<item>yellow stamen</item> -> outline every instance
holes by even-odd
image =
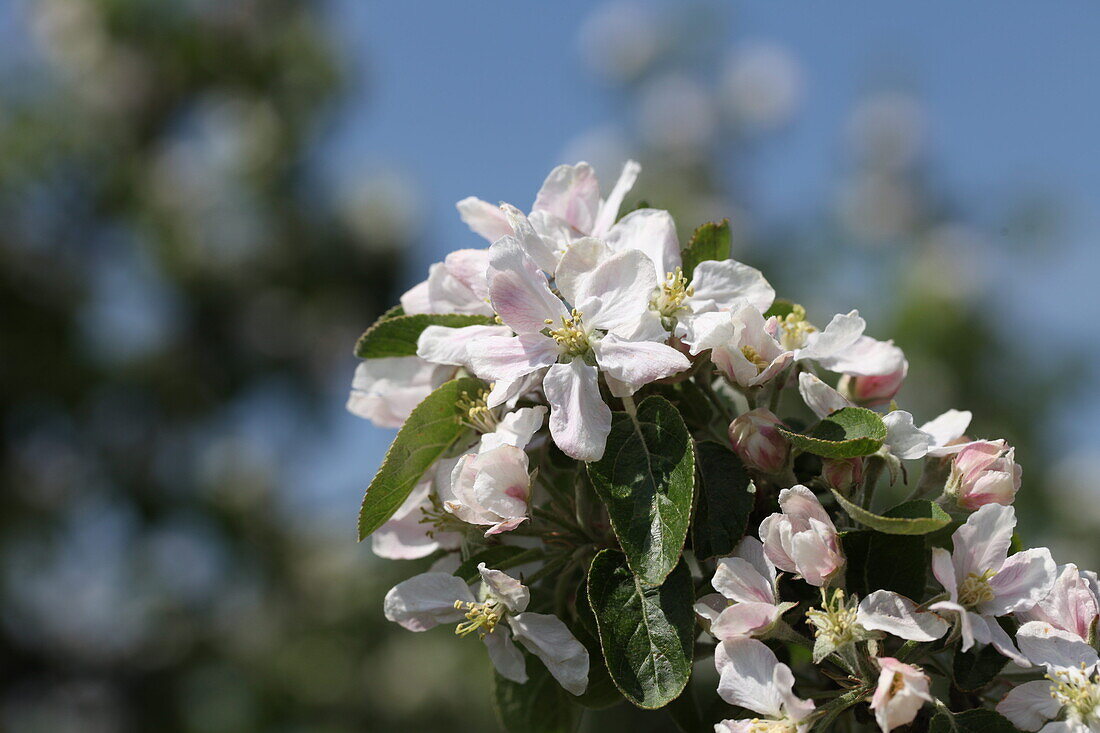
[[[781,331],[779,340],[784,349],[789,351],[801,348],[805,345],[808,335],[816,331],[815,327],[806,320],[806,311],[804,307],[798,304],[794,304],[790,313],[778,321]]]
[[[683,303],[685,299],[694,295],[694,288],[689,286],[681,267],[677,267],[673,272],[668,272],[658,294],[651,302],[651,306],[664,318],[671,318],[684,309]]]
[[[972,608],[992,600],[995,596],[989,582],[994,574],[994,570],[988,569],[981,574],[971,573],[964,579],[959,589],[959,603],[966,608]]]
[[[1082,662],[1079,669],[1059,669],[1047,674],[1045,678],[1051,682],[1050,694],[1065,710],[1068,719],[1086,724],[1097,721],[1097,712],[1100,708],[1100,680],[1095,676],[1090,677],[1086,665]]]
[[[742,347],[741,351],[745,358],[757,368],[759,374],[769,366],[770,362],[761,355],[752,346],[746,345]]]
[[[476,630],[480,638],[484,638],[488,633],[492,633],[501,619],[502,615],[499,603],[487,601],[479,603],[458,601],[453,604],[457,610],[466,610],[465,617],[467,621],[458,624],[455,631],[456,635],[465,636]]]
[[[574,308],[569,317],[561,316],[562,325],[558,328],[551,328],[554,322],[550,319],[544,320],[548,327],[546,331],[547,335],[554,339],[563,349],[566,354],[575,356],[586,354],[591,348],[587,332],[581,320],[583,314]]]
[[[472,428],[482,433],[488,433],[496,430],[497,422],[495,415],[487,405],[488,390],[481,389],[471,396],[468,392],[462,392],[456,403],[459,410],[464,413],[462,422]]]

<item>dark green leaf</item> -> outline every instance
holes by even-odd
[[[682,249],[682,266],[684,277],[690,281],[695,268],[699,263],[709,260],[727,260],[730,255],[731,235],[728,218],[718,223],[713,222],[704,224],[697,228],[686,246]]]
[[[588,583],[589,598],[597,623],[600,641],[609,672],[616,685],[629,700],[639,707],[653,709],[664,706],[681,694],[691,674],[695,624],[693,612],[694,591],[690,571],[682,560],[660,587],[644,586],[631,572],[622,553],[612,550],[602,550],[595,558],[590,569]]]
[[[880,416],[872,410],[856,407],[847,407],[836,411],[820,421],[807,433],[799,433],[779,425],[778,430],[798,449],[826,458],[852,458],[873,454],[881,448],[886,438],[887,429]]]
[[[927,500],[914,500],[895,507],[882,515],[877,515],[854,504],[834,489],[833,494],[840,505],[855,521],[886,534],[899,535],[925,535],[939,530],[951,522],[950,516],[939,506]]]
[[[583,578],[578,588],[576,598],[577,622],[570,627],[575,636],[589,651],[590,664],[587,689],[581,696],[573,697],[574,701],[585,707],[593,709],[603,709],[624,701],[623,697],[609,675],[600,645],[596,620],[588,600],[587,578]]]
[[[650,396],[637,405],[636,420],[624,412],[615,412],[603,459],[587,465],[594,489],[607,508],[613,529],[626,555],[631,568],[648,585],[659,585],[677,564],[686,538],[691,515],[694,477],[694,458],[691,438],[681,417],[672,404],[662,397]]]
[[[771,306],[764,314],[765,318],[776,317],[781,319],[793,312],[795,304],[791,301],[783,299],[776,299]]]
[[[749,492],[750,478],[740,458],[731,450],[716,442],[704,441],[697,444],[698,492],[698,502],[693,527],[693,548],[698,560],[730,555],[745,531],[750,513],[754,507],[755,494]]]
[[[520,684],[510,681],[494,671],[492,685],[494,705],[501,725],[507,733],[569,733],[574,730],[576,722],[574,708],[569,699],[571,696],[562,689],[542,664],[529,659],[529,655],[525,654],[528,661],[526,666],[529,678],[526,683]]]
[[[953,714],[941,707],[929,724],[929,733],[1019,733],[1018,729],[1014,726],[1004,717],[992,710],[982,709],[973,709]]]
[[[926,581],[927,551],[922,537],[890,535],[868,530],[844,532],[841,538],[847,565],[845,570],[847,586],[850,592],[863,596],[880,589],[891,590],[918,602],[923,598]]]
[[[411,356],[415,356],[417,352],[417,341],[422,331],[430,325],[436,325],[454,328],[476,325],[492,325],[494,322],[491,316],[463,314],[418,314],[414,315],[384,316],[367,330],[358,340],[355,347],[355,356],[366,359]]]
[[[435,390],[414,409],[391,445],[381,466],[365,493],[359,516],[359,540],[364,539],[386,522],[401,505],[427,469],[455,442],[465,429],[461,421],[462,413],[456,404],[462,393],[472,393],[484,388],[484,383],[476,379],[464,378],[447,382]]]
[[[525,548],[509,545],[498,545],[485,548],[473,554],[456,569],[453,574],[471,583],[480,579],[478,564],[484,562],[489,568],[503,571],[541,558],[543,554],[541,550],[533,548]]]
[[[966,652],[959,650],[955,652],[953,663],[952,676],[955,686],[964,691],[973,692],[985,687],[1004,667],[1008,660],[991,645],[986,645],[980,649],[974,648]]]

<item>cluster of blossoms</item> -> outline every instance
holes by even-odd
[[[970,438],[970,412],[952,410],[920,424],[894,401],[909,369],[900,347],[868,336],[858,311],[836,315],[819,329],[801,305],[781,300],[759,270],[730,259],[728,224],[705,224],[683,248],[669,212],[650,208],[620,212],[641,168],[631,161],[605,199],[590,165],[559,166],[547,177],[529,212],[468,197],[457,205],[461,218],[490,246],[453,252],[361,337],[349,409],[381,426],[402,428],[362,503],[359,534],[385,559],[432,559],[431,568],[391,589],[384,602],[385,617],[415,632],[453,622],[456,634],[483,640],[497,675],[496,694],[509,705],[572,705],[603,707],[625,700],[644,708],[660,708],[682,696],[697,656],[713,653],[718,696],[732,707],[711,723],[716,731],[798,731],[872,720],[883,732],[909,724],[966,728],[978,721],[1007,730],[1100,731],[1097,575],[1055,563],[1048,549],[1019,549],[1013,501],[1022,481],[1012,448],[1005,441]],[[524,684],[548,673],[558,684]]]

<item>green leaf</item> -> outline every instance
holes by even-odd
[[[959,650],[955,652],[952,671],[952,676],[955,686],[962,690],[969,692],[974,692],[983,688],[998,675],[1005,666],[1008,660],[991,645],[986,645],[980,649],[974,648],[966,652]]]
[[[749,491],[750,478],[741,460],[733,451],[714,441],[704,441],[697,444],[698,500],[693,527],[693,549],[699,560],[730,555],[746,529],[749,515],[754,506],[755,494]]]
[[[954,714],[941,707],[931,721],[929,727],[929,733],[1019,733],[1018,729],[1004,717],[992,710],[984,709],[973,709]]]
[[[446,382],[426,397],[411,413],[391,445],[379,470],[367,489],[360,510],[358,532],[361,541],[386,522],[401,505],[424,473],[459,437],[465,429],[461,419],[463,414],[456,404],[462,393],[472,393],[484,388],[484,383],[477,379],[464,378]]]
[[[484,562],[489,568],[503,571],[541,558],[543,554],[541,550],[533,548],[526,548],[510,545],[498,545],[485,548],[473,554],[456,569],[453,574],[471,583],[480,579],[478,564]]]
[[[873,454],[881,448],[887,436],[887,428],[879,415],[872,410],[856,407],[847,407],[836,411],[820,421],[807,433],[800,433],[778,425],[778,430],[798,449],[826,458],[851,458]]]
[[[922,537],[890,535],[868,530],[842,532],[841,539],[847,563],[845,573],[848,590],[858,595],[863,596],[880,589],[893,591],[919,602],[924,594],[928,553]]]
[[[575,727],[575,709],[569,700],[569,695],[558,685],[543,664],[530,661],[528,653],[523,654],[529,662],[526,666],[529,679],[523,684],[513,682],[493,671],[492,692],[495,710],[502,727],[509,733],[571,733]]]
[[[427,326],[434,325],[456,328],[474,325],[492,325],[494,321],[491,316],[464,314],[417,314],[413,315],[383,316],[358,339],[355,348],[355,355],[364,359],[394,357],[415,356],[417,352],[417,341],[421,333]]]
[[[784,299],[776,299],[768,310],[764,314],[765,318],[769,318],[774,316],[781,319],[793,312],[795,304],[791,301]]]
[[[696,266],[703,261],[712,260],[727,260],[730,255],[731,235],[728,218],[718,223],[712,222],[701,225],[696,229],[687,245],[682,250],[682,266],[684,277],[690,281]]]
[[[631,572],[622,553],[612,550],[602,550],[593,561],[588,578],[589,601],[597,621],[600,642],[610,675],[622,693],[639,708],[654,709],[666,705],[681,694],[691,675],[695,623],[693,611],[694,591],[690,571],[682,559],[660,587],[645,586]]]
[[[625,412],[614,413],[604,455],[599,461],[588,464],[588,472],[596,492],[607,508],[613,529],[627,557],[630,567],[641,580],[650,585],[659,585],[678,563],[687,534],[691,515],[694,479],[694,458],[691,438],[680,415],[671,403],[659,396],[650,396],[638,404],[635,419]]]
[[[603,709],[619,703],[624,699],[609,674],[599,642],[597,623],[588,600],[587,579],[583,577],[576,594],[577,621],[571,626],[574,636],[585,646],[589,653],[590,663],[587,688],[583,694],[572,699],[579,704],[590,709]]]
[[[951,517],[936,504],[927,500],[913,500],[893,508],[884,515],[877,515],[854,504],[835,490],[831,490],[838,502],[851,518],[863,525],[887,534],[898,535],[925,535],[939,530],[951,522]]]

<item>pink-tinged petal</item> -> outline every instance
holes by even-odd
[[[703,595],[697,600],[693,608],[695,612],[704,622],[704,627],[709,629],[709,625],[725,610],[730,606],[730,602],[724,595],[717,593]]]
[[[905,460],[912,460],[923,458],[928,452],[933,442],[933,437],[915,427],[912,414],[901,410],[895,410],[883,416],[883,421],[887,428],[886,446],[898,458]]]
[[[566,301],[575,305],[588,294],[582,290],[586,279],[603,263],[614,256],[615,252],[601,240],[590,237],[582,237],[568,245],[560,259],[555,279],[555,285]]]
[[[523,685],[528,679],[525,667],[525,660],[522,653],[511,639],[511,632],[506,625],[498,624],[491,633],[486,634],[483,640],[487,648],[490,659],[497,671],[502,677]]]
[[[557,616],[537,613],[522,613],[511,617],[509,621],[516,640],[543,662],[547,669],[563,688],[574,695],[582,695],[587,687],[590,661],[588,651]]]
[[[1087,580],[1074,564],[1066,564],[1061,567],[1057,578],[1050,592],[1031,609],[1016,614],[1022,621],[1043,621],[1063,630],[1074,634],[1087,641],[1098,616],[1098,602]]]
[[[632,160],[628,160],[624,165],[619,178],[611,191],[599,207],[599,212],[593,226],[592,235],[597,237],[604,236],[615,222],[625,196],[632,188],[641,170],[641,165]]]
[[[528,517],[517,517],[498,522],[485,531],[484,536],[489,537],[499,534],[511,531],[515,529],[528,520]]]
[[[972,413],[968,411],[961,411],[952,409],[945,412],[936,418],[922,425],[920,429],[933,437],[933,444],[935,448],[929,453],[937,457],[950,444],[960,439],[968,428],[972,418]]]
[[[815,519],[830,528],[834,528],[833,523],[814,493],[804,486],[796,485],[790,488],[781,490],[778,500],[783,513],[789,517],[803,519]]]
[[[470,369],[480,378],[492,381],[505,382],[513,382],[536,370],[554,363],[558,357],[558,347],[554,340],[540,334],[525,334],[515,337],[489,337],[471,342],[466,346]]]
[[[512,228],[504,214],[498,206],[471,196],[457,202],[456,207],[463,222],[475,233],[492,243],[503,237],[513,234]]]
[[[759,721],[752,719],[743,719],[739,720],[727,719],[719,722],[714,725],[714,729],[715,733],[753,733],[759,729]]]
[[[414,487],[407,498],[390,519],[371,535],[372,550],[376,556],[391,559],[416,559],[427,556],[439,549],[440,545],[436,538],[430,535],[431,525],[420,521],[424,517],[422,509],[431,508],[429,497],[433,481],[431,476]]]
[[[931,562],[933,573],[936,578],[948,593],[952,601],[957,601],[958,585],[951,553],[942,548],[933,548]]]
[[[643,253],[633,250],[616,253],[600,263],[595,269],[576,276],[576,299],[573,304],[583,315],[584,321],[587,326],[626,335],[634,332],[643,316],[649,309],[649,302],[657,286],[653,265]],[[566,261],[564,256],[558,273],[565,269]]]
[[[549,424],[553,440],[563,452],[575,459],[590,462],[598,460],[602,457],[611,425],[611,412],[600,395],[596,368],[588,365],[578,358],[567,364],[554,364],[547,373],[543,383],[544,392],[551,409]]]
[[[740,301],[746,302],[762,313],[767,311],[775,300],[775,291],[758,269],[733,260],[705,261],[698,264],[694,271],[691,284],[694,294],[686,300],[694,312],[703,312],[715,310],[730,310]]]
[[[766,556],[778,569],[792,573],[797,573],[798,569],[794,561],[787,553],[786,549],[789,544],[790,524],[782,514],[774,513],[762,521],[758,531],[762,539]]]
[[[1052,683],[1046,679],[1026,682],[1015,687],[997,704],[996,710],[1018,728],[1027,731],[1037,731],[1049,720],[1056,718],[1061,708],[1061,702],[1055,699],[1051,693]]]
[[[796,724],[802,723],[817,709],[813,700],[804,700],[796,697],[793,690],[795,682],[793,674],[788,666],[784,664],[778,664],[773,671],[773,686],[778,690],[783,701],[783,706],[786,717]],[[798,725],[797,730],[806,731],[806,725]]]
[[[537,406],[520,408],[508,413],[501,418],[495,430],[482,436],[478,451],[483,453],[501,445],[510,445],[519,448],[525,448],[534,435],[543,425],[547,411],[546,406]]]
[[[452,470],[449,481],[441,483],[438,488],[438,495],[444,509],[462,521],[469,524],[484,525],[494,523],[500,518],[487,512],[479,503],[474,492],[474,483],[478,475],[477,454],[467,454],[459,457]]]
[[[810,585],[821,586],[843,565],[843,558],[837,550],[835,530],[812,517],[808,521],[810,527],[808,531],[799,531],[793,535],[791,553],[800,574]]]
[[[1020,667],[1030,667],[1030,662],[1017,648],[1008,634],[992,616],[983,616],[988,630],[989,643],[1003,655]]]
[[[646,384],[677,374],[689,368],[692,364],[682,353],[665,344],[645,341],[638,342],[628,341],[609,333],[592,346],[598,364],[601,370],[635,390]]]
[[[772,603],[750,602],[733,604],[721,612],[711,625],[711,634],[721,641],[726,641],[738,638],[749,637],[770,629],[780,617],[783,608]]]
[[[417,347],[417,356],[431,363],[459,366],[468,366],[469,362],[467,346],[474,341],[489,337],[510,337],[511,331],[507,326],[496,326],[478,325],[455,328],[434,325],[430,325],[423,330],[418,338]]]
[[[1057,577],[1057,568],[1047,548],[1034,548],[1010,556],[990,580],[989,585],[995,596],[993,600],[982,604],[980,609],[982,613],[998,616],[1029,609],[1049,593]]]
[[[864,376],[868,377],[889,375],[904,371],[907,363],[904,354],[900,348],[894,345],[892,341],[880,341],[864,335],[858,338],[844,351],[837,353],[821,362],[822,366],[832,371],[853,376]]]
[[[415,407],[436,387],[451,377],[455,371],[453,367],[435,365],[417,357],[392,357],[363,360],[356,368],[349,397],[346,406],[349,412],[369,420],[379,427],[396,428],[401,426]]]
[[[796,352],[796,358],[817,360],[825,367],[825,362],[843,353],[852,346],[862,334],[865,327],[865,321],[859,316],[858,311],[853,310],[849,313],[835,315],[823,331],[811,333],[807,338],[807,345],[803,348]]]
[[[547,367],[541,367],[527,375],[514,380],[497,380],[493,383],[489,393],[486,398],[486,403],[489,408],[494,408],[501,405],[506,405],[513,408],[520,398],[540,389]]]
[[[988,570],[998,571],[1006,559],[1016,521],[1014,509],[1010,506],[990,504],[981,507],[968,518],[966,522],[953,533],[953,556],[956,578],[963,579],[972,573],[980,576]]]
[[[1079,668],[1082,663],[1087,668],[1093,668],[1098,662],[1097,651],[1074,634],[1064,631],[1044,622],[1032,621],[1022,625],[1017,633],[1017,641],[1022,654],[1034,664],[1057,668]]]
[[[427,279],[412,287],[401,296],[399,300],[401,307],[405,314],[409,315],[431,313],[431,303],[429,295],[429,284]]]
[[[492,315],[493,311],[490,305],[484,298],[479,296],[465,284],[451,274],[445,263],[436,263],[430,267],[428,281],[428,300],[431,313],[452,313],[486,315]]]
[[[531,226],[542,239],[555,258],[555,269],[546,272],[554,272],[562,256],[569,246],[582,235],[572,228],[567,222],[548,212],[542,211],[533,211],[528,217]]]
[[[515,233],[514,237],[521,247],[543,271],[551,274],[555,272],[559,256],[553,243],[545,240],[539,235],[529,219],[519,210],[508,204],[502,204],[501,208]]]
[[[477,460],[478,472],[473,485],[474,495],[480,505],[503,520],[527,516],[530,488],[530,478],[528,472],[528,459],[524,450],[508,445],[502,445],[496,448],[479,454]]]
[[[387,593],[384,602],[384,614],[386,618],[412,631],[424,631],[443,623],[457,622],[463,618],[464,613],[455,608],[455,601],[472,602],[474,598],[465,582],[456,576],[440,573],[423,573],[398,584]]]
[[[852,406],[851,402],[836,390],[811,373],[802,371],[799,375],[799,392],[807,406],[820,418],[826,417],[837,410]]]
[[[892,591],[878,590],[861,599],[857,611],[857,624],[868,630],[883,631],[903,639],[926,642],[941,638],[947,631],[949,627],[946,621],[934,613],[919,611],[917,605],[911,600]]]
[[[504,238],[490,248],[490,265],[488,271],[489,292],[493,309],[505,324],[509,326],[518,334],[535,334],[547,327],[546,319],[556,323],[569,314],[559,298],[552,293],[545,277],[539,267],[524,251],[515,238]]]
[[[532,207],[532,211],[546,211],[567,222],[581,234],[588,234],[592,232],[600,206],[600,196],[598,180],[592,167],[588,163],[582,162],[575,165],[561,165],[552,170],[544,182]]]
[[[612,227],[604,238],[608,245],[615,251],[637,250],[645,254],[657,270],[657,275],[661,279],[681,265],[680,249],[675,224],[668,211],[653,209],[639,209],[628,214]]]
[[[479,563],[478,568],[483,584],[482,595],[488,595],[504,604],[508,611],[512,613],[520,613],[526,610],[530,600],[530,593],[526,586],[516,579],[502,571],[488,568],[485,563]]]
[[[461,283],[473,293],[475,297],[484,302],[488,302],[487,272],[489,263],[489,249],[463,249],[452,252],[445,257],[444,264],[449,274]]]
[[[742,638],[723,642],[716,647],[714,661],[720,677],[717,694],[727,703],[748,709],[763,715],[777,719],[783,716],[783,693],[775,686],[774,671],[780,663],[772,650],[760,641]]]
[[[775,588],[777,574],[775,565],[766,557],[762,541],[751,535],[745,535],[734,549],[734,556],[746,561],[767,581],[771,588]]]
[[[755,566],[747,560],[737,557],[727,557],[719,560],[710,585],[728,598],[743,603],[757,602],[771,604],[775,603],[775,591],[771,580],[762,576]]]

